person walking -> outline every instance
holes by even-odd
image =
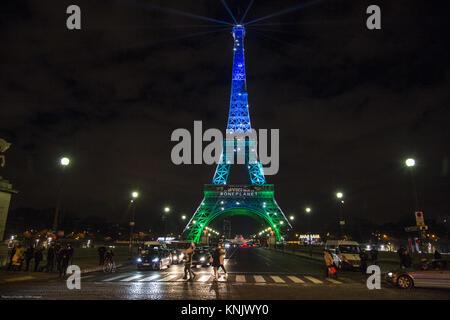
[[[398,257],[399,255],[400,264],[400,268],[403,268],[403,264],[404,260],[403,255],[406,249],[402,247],[400,247],[397,251]]]
[[[70,256],[69,250],[66,248],[61,247],[61,248],[59,252],[59,259],[60,263],[59,270],[59,278],[65,279],[67,268],[69,264]]]
[[[411,258],[407,250],[405,249],[402,255],[402,269],[405,268],[409,268],[411,266],[412,262]]]
[[[47,265],[45,266],[46,272],[53,272],[54,265],[55,261],[55,256],[56,252],[55,251],[55,245],[52,243],[48,249],[47,252]]]
[[[72,264],[73,257],[74,253],[74,250],[73,245],[72,247],[70,243],[68,243],[66,247],[67,252],[68,256],[68,263],[71,264]]]
[[[193,280],[194,279],[196,275],[195,274],[192,270],[191,265],[192,267],[192,259],[194,251],[194,244],[192,243],[189,247],[184,253],[186,258],[185,261],[184,271],[184,275],[183,279],[185,279],[186,280],[189,273],[189,280]]]
[[[227,278],[228,275],[226,270],[224,266],[224,260],[226,253],[224,249],[222,249],[222,245],[219,244],[219,248],[220,252],[219,260],[220,264],[219,263],[218,273],[220,268],[223,270],[225,278]]]
[[[34,250],[33,246],[30,246],[25,252],[25,260],[26,264],[24,272],[25,271],[29,271],[29,269],[30,263],[34,256]]]
[[[34,259],[34,272],[40,271],[39,270],[39,265],[43,258],[42,249],[43,248],[38,248],[35,250]]]
[[[371,260],[372,264],[377,264],[378,250],[377,251],[376,247],[373,247],[371,251],[370,252],[371,256]]]
[[[330,253],[326,250],[324,249],[323,251],[325,263],[326,268],[325,271],[325,276],[328,277],[329,277],[330,269],[333,268],[336,270],[333,258]],[[337,278],[337,271],[335,271],[335,274]]]
[[[363,275],[364,273],[365,275],[367,268],[367,263],[368,257],[366,251],[363,249],[362,249],[359,255],[360,257],[360,269]]]
[[[217,245],[215,250],[213,251],[212,256],[212,264],[214,272],[214,280],[217,280],[218,278],[218,269],[220,265],[220,253],[221,255],[220,249],[220,245]]]
[[[16,250],[16,245],[14,245],[10,252],[10,260],[7,270],[10,271],[13,266],[13,258],[15,254]]]
[[[21,270],[24,258],[25,250],[25,248],[21,245],[20,244],[17,248],[13,257],[13,261],[12,262],[14,271]]]
[[[105,257],[106,249],[104,245],[102,245],[98,248],[99,260],[99,265],[103,265],[105,261]]]

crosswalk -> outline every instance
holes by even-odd
[[[318,285],[331,284],[338,285],[343,284],[343,281],[329,278],[323,279],[319,279],[310,275],[288,275],[256,274],[230,274],[226,277],[222,276],[215,280],[213,275],[209,273],[198,273],[192,282],[204,283],[218,281],[216,282],[221,282],[241,284],[289,284],[312,285]],[[135,274],[125,273],[120,275],[116,275],[112,277],[107,277],[100,280],[99,279],[93,281],[110,282],[135,282],[178,282],[189,281],[184,279],[183,280],[184,273],[157,273],[149,275],[147,274]]]

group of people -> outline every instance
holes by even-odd
[[[10,256],[10,261],[8,266],[8,270],[17,271],[21,271],[25,262],[25,267],[23,271],[30,271],[30,265],[34,259],[34,265],[33,272],[53,272],[54,266],[56,265],[60,278],[65,277],[67,268],[73,257],[74,250],[70,243],[65,246],[58,243],[52,243],[47,249],[46,264],[40,267],[41,262],[43,261],[44,253],[44,248],[40,246],[35,247],[30,245],[27,249],[22,245],[15,246],[11,249]]]
[[[227,276],[227,272],[224,266],[224,259],[226,253],[221,244],[218,244],[212,253],[211,257],[210,262],[213,267],[214,273],[214,280],[218,280],[219,276],[219,269],[222,269],[226,278]],[[195,246],[192,242],[188,249],[185,250],[184,254],[186,258],[185,259],[184,275],[183,279],[187,280],[189,275],[189,280],[193,280],[197,275],[192,271],[192,262]]]

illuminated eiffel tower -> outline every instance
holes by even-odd
[[[278,240],[288,229],[292,227],[274,198],[274,184],[266,184],[263,168],[257,156],[256,139],[251,134],[253,133],[249,115],[248,96],[246,90],[246,78],[244,52],[244,44],[245,28],[241,25],[235,25],[232,30],[234,41],[234,53],[230,104],[228,122],[222,154],[211,184],[204,184],[204,198],[183,231],[183,239],[198,242],[207,231],[208,225],[219,216],[248,215],[265,224],[270,228]],[[245,147],[244,157],[249,175],[250,184],[236,185],[229,185],[228,181],[235,154]],[[248,135],[249,139],[239,138],[239,135],[243,136]]]

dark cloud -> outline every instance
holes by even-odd
[[[77,1],[83,12],[83,31],[66,31],[65,24],[67,1],[7,1],[3,5],[0,34],[2,40],[0,84],[1,96],[0,134],[12,141],[7,166],[0,174],[11,180],[21,193],[13,198],[12,207],[46,208],[53,205],[59,177],[57,158],[65,153],[74,158],[66,185],[65,205],[80,216],[98,215],[117,220],[122,219],[129,191],[136,188],[142,191],[138,212],[141,225],[156,225],[161,207],[170,203],[177,213],[191,214],[201,200],[203,183],[210,183],[215,167],[205,165],[175,166],[170,161],[170,134],[176,127],[192,128],[194,120],[202,120],[204,127],[225,128],[229,101],[232,46],[230,30],[221,25],[147,8],[145,1]],[[446,11],[427,1],[377,1],[382,9],[382,31],[369,31],[365,27],[367,1],[339,1],[335,0],[260,22],[248,28],[246,44],[247,79],[252,123],[255,128],[279,128],[281,135],[281,165],[279,173],[267,180],[275,184],[278,202],[287,213],[301,213],[305,204],[316,207],[316,222],[336,216],[333,192],[341,187],[348,196],[346,214],[350,217],[364,217],[376,222],[385,222],[411,212],[412,203],[407,173],[402,166],[405,156],[414,156],[418,159],[417,180],[423,209],[429,217],[448,213],[448,170],[444,169],[448,158],[449,124],[449,68]],[[146,2],[223,20],[231,21],[220,1],[150,1]],[[251,20],[295,5],[302,1],[257,1],[246,19]],[[235,13],[243,14],[247,1],[228,1]]]

